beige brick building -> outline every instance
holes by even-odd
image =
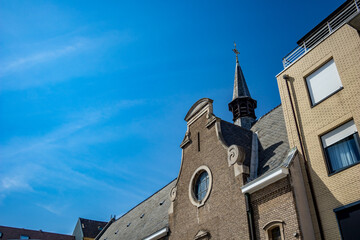
[[[316,235],[319,240],[322,234],[325,239],[344,239],[359,239],[359,231],[354,226],[360,226],[360,179],[359,136],[357,132],[360,128],[360,28],[359,1],[347,1],[332,14],[299,41],[299,47],[284,59],[285,70],[277,75],[277,79],[282,102],[289,140],[291,147],[297,146],[303,156],[305,154],[305,162],[309,176],[308,192],[313,192],[314,203],[312,210],[313,222],[321,224],[316,230]]]

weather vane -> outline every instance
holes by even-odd
[[[236,60],[238,63],[238,56],[239,52],[236,48],[236,44],[234,40],[234,49],[232,50],[236,55]]]

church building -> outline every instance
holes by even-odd
[[[228,109],[233,113],[233,123],[227,122],[216,116],[213,111],[213,100],[206,98],[198,100],[190,109],[186,115],[187,129],[183,141],[179,146],[183,149],[179,175],[175,180],[110,225],[106,231],[99,235],[96,239],[106,240],[115,239],[286,239],[298,239],[314,239],[314,230],[312,223],[296,147],[289,147],[281,104],[256,121],[255,110],[258,102],[252,98],[239,63],[235,46],[236,58],[233,97]]]
[[[236,45],[234,51],[236,55],[233,97],[228,106],[233,115],[233,122],[227,122],[216,116],[213,107],[213,100],[204,97],[192,105],[185,116],[187,128],[181,145],[182,153],[179,173],[176,179],[122,216],[118,219],[112,219],[97,236],[96,240],[140,239],[153,240],[191,240],[222,239],[253,240],[257,239],[272,240],[297,239],[358,239],[360,215],[360,139],[358,133],[360,126],[360,0],[348,0],[297,42],[299,47],[284,58],[284,70],[277,77],[282,104],[257,119],[255,113],[258,102],[252,98],[238,59]]]

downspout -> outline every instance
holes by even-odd
[[[255,235],[255,229],[253,221],[253,215],[252,208],[251,204],[250,195],[249,193],[245,193],[246,213],[247,211],[248,228],[249,230],[250,240],[256,240]]]
[[[312,179],[309,171],[308,162],[307,156],[304,150],[304,148],[302,138],[300,132],[298,123],[292,99],[292,95],[291,95],[288,83],[288,80],[291,78],[287,75],[285,74],[284,73],[283,78],[285,81],[289,97],[293,115],[297,132],[297,134],[300,144],[301,150],[303,154],[304,159],[306,176],[307,176],[309,182],[309,186],[315,211],[316,219],[318,222],[318,224],[320,235],[321,240],[325,239],[321,221],[318,206],[316,199],[315,193],[314,191]]]

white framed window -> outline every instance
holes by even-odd
[[[353,165],[360,162],[360,152],[359,137],[357,129],[355,124],[353,120],[348,122],[337,128],[322,136],[321,137],[322,144],[325,152],[329,173],[334,173],[345,168]]]
[[[337,69],[335,63],[333,59],[332,59],[326,63],[310,75],[306,77],[306,81],[309,93],[311,99],[312,105],[315,105],[334,93],[343,88]]]

